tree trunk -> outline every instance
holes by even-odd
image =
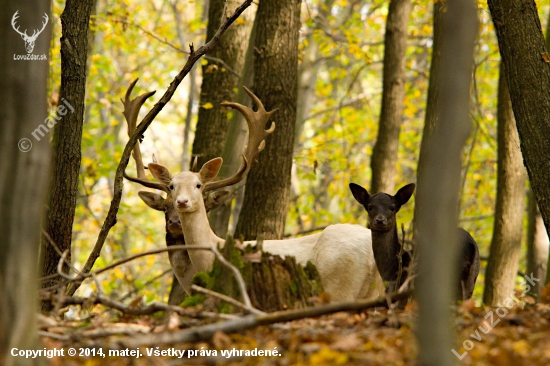
[[[315,39],[313,30],[307,37],[307,45],[303,51],[303,57],[298,69],[298,83],[297,114],[294,140],[294,149],[297,150],[299,148],[301,136],[306,119],[310,112],[314,100],[319,62],[319,44]],[[328,24],[327,18],[330,13],[335,0],[323,0],[318,6],[318,13],[314,23],[324,25]],[[318,30],[318,27],[313,28]]]
[[[68,260],[70,261],[72,230],[77,198],[81,157],[81,148],[86,80],[86,63],[87,57],[89,21],[94,1],[90,0],[80,1],[68,0],[61,16],[62,29],[61,46],[61,77],[60,100],[59,105],[67,104],[67,109],[55,129],[54,140],[56,147],[56,155],[54,159],[53,177],[51,182],[49,209],[46,226],[46,231],[53,242],[61,252],[69,250]],[[44,256],[43,276],[48,276],[57,273],[57,267],[60,257],[48,238],[43,238]],[[57,284],[62,277],[56,277],[43,283],[44,288]],[[44,310],[50,309],[50,304],[44,304]],[[69,268],[65,263],[63,271],[68,272]]]
[[[240,113],[233,112],[230,119],[222,154],[223,162],[218,177],[222,179],[230,176],[238,170],[242,163],[242,154],[245,150],[248,133],[248,127],[243,115]],[[253,64],[254,41],[258,22],[254,19],[250,35],[241,77],[238,84],[238,90],[236,98],[236,102],[249,107],[251,106],[251,99],[245,91],[242,86],[246,86],[252,90],[254,77]],[[209,220],[212,230],[220,237],[225,238],[228,232],[228,227],[232,211],[231,208],[233,199],[228,199],[220,207],[209,212]],[[237,195],[242,195],[244,191],[244,187],[237,192]],[[251,8],[250,12],[254,15],[256,14],[256,8]],[[238,197],[241,201],[243,197]]]
[[[439,107],[440,99],[440,90],[441,78],[438,72],[442,67],[441,62],[442,34],[441,27],[441,18],[443,14],[442,2],[434,2],[433,11],[433,42],[429,75],[429,81],[425,117],[417,169],[417,178],[423,175],[423,171],[426,164],[427,156],[427,149],[426,145],[431,138],[437,120],[436,113]],[[417,220],[419,206],[415,204],[414,213],[414,220]]]
[[[419,345],[419,365],[455,365],[456,358],[450,350],[454,347],[452,326],[450,322],[449,304],[453,297],[458,274],[453,271],[459,252],[457,232],[458,200],[460,185],[462,151],[471,129],[469,118],[469,96],[473,62],[474,41],[478,27],[475,3],[471,0],[449,0],[444,3],[434,2],[434,42],[426,118],[426,124],[434,123],[423,130],[431,128],[430,133],[423,135],[418,175],[418,188],[416,200],[418,240],[418,274],[416,296],[419,307],[419,319],[416,332]]]
[[[249,36],[252,25],[251,10],[246,10],[241,17],[244,23],[237,23],[229,28],[217,48],[209,55],[224,61],[232,70],[227,70],[225,65],[211,61],[202,67],[203,73],[199,110],[192,155],[198,157],[198,169],[206,162],[216,157],[220,157],[222,154],[229,122],[226,111],[219,104],[224,101],[233,101],[239,78],[238,74],[242,72]],[[231,14],[242,2],[238,0],[211,0],[209,7],[209,18],[207,32],[207,39],[211,39],[227,14]]]
[[[372,177],[371,188],[372,193],[383,192],[395,192],[395,180],[400,128],[402,123],[405,92],[405,58],[407,46],[407,28],[411,7],[411,0],[391,0],[389,7],[386,28],[382,101],[378,134],[371,158]]]
[[[525,202],[526,175],[519,145],[519,140],[503,68],[501,63],[498,96],[498,154],[497,193],[493,236],[487,268],[483,299],[485,304],[495,306],[510,296],[514,289],[521,247],[522,231]]]
[[[261,0],[257,13],[257,20],[262,27],[258,27],[255,43],[254,78],[254,91],[268,111],[279,108],[272,118],[276,125],[276,131],[266,138],[266,149],[258,156],[259,163],[252,167],[248,177],[243,207],[236,230],[237,237],[242,235],[247,239],[256,238],[257,234],[262,233],[266,239],[282,238],[288,208],[296,112],[298,53],[298,39],[300,24],[300,0]]]
[[[531,0],[518,1],[514,0],[487,0],[496,31],[507,83],[518,130],[521,150],[533,191],[537,200],[547,231],[550,226],[550,176],[547,171],[550,164],[550,156],[547,151],[550,144],[550,125],[548,125],[548,115],[550,115],[550,94],[540,91],[546,91],[550,89],[550,70],[549,57],[547,53],[535,2]]]
[[[549,253],[549,239],[539,210],[533,193],[531,189],[528,190],[528,222],[527,245],[527,266],[526,275],[534,274],[532,275],[542,281],[536,283],[531,289],[530,294],[538,298],[541,292],[541,288],[549,281],[545,281],[547,270],[547,264]]]
[[[15,365],[40,365],[46,363],[44,359],[31,359],[11,357],[10,349],[35,350],[41,348],[38,342],[36,321],[38,280],[38,264],[41,220],[49,182],[50,146],[47,135],[40,140],[32,136],[48,117],[47,94],[48,60],[14,60],[14,55],[27,55],[23,39],[11,26],[11,18],[18,11],[17,25],[29,35],[35,30],[41,30],[45,14],[50,14],[50,1],[0,1],[0,37],[2,44],[0,51],[0,118],[2,125],[0,132],[0,254],[0,364],[8,366]],[[51,36],[51,26],[47,25],[36,41],[31,55],[48,55]]]

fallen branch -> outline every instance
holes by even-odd
[[[313,317],[344,311],[356,311],[376,307],[387,307],[387,303],[386,298],[380,298],[376,300],[364,300],[336,303],[311,308],[270,313],[262,315],[248,315],[241,318],[220,323],[215,323],[183,330],[172,333],[166,333],[147,335],[142,335],[131,338],[125,338],[111,343],[109,348],[116,349],[135,348],[147,345],[168,345],[189,342],[207,341],[218,331],[226,333],[231,333],[253,328],[258,326],[290,321],[304,318]],[[412,292],[405,292],[400,294],[389,295],[393,302],[409,297]]]
[[[63,306],[72,305],[92,305],[99,304],[119,311],[127,315],[150,315],[157,312],[174,312],[181,316],[209,318],[218,318],[235,320],[236,316],[227,314],[221,314],[187,309],[177,306],[168,305],[163,303],[153,302],[144,307],[134,307],[110,298],[108,296],[101,294],[97,294],[89,297],[70,297],[66,296],[62,299],[59,300]]]
[[[95,262],[100,255],[102,248],[110,230],[116,223],[116,219],[122,196],[123,182],[123,175],[129,161],[130,155],[134,148],[138,140],[167,103],[168,103],[183,79],[190,71],[197,60],[210,51],[218,44],[220,38],[228,28],[252,2],[252,0],[245,0],[235,11],[232,15],[225,20],[210,41],[195,51],[193,45],[190,45],[190,54],[186,63],[183,68],[174,79],[164,94],[143,119],[127,142],[119,164],[116,171],[114,182],[114,193],[108,213],[93,249],[84,266],[82,271],[86,273],[90,272]],[[73,295],[80,285],[77,283],[73,283],[66,292],[69,296]]]

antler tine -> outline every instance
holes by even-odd
[[[135,131],[137,123],[137,119],[140,109],[148,98],[155,94],[156,91],[148,92],[138,96],[131,100],[130,97],[131,93],[139,78],[137,78],[131,82],[126,92],[124,100],[121,97],[121,101],[124,107],[123,113],[128,125],[128,135],[132,136]],[[140,184],[146,187],[162,190],[168,192],[167,187],[163,184],[150,181],[146,178],[144,164],[143,164],[139,141],[137,141],[132,154],[136,164],[138,178],[131,177],[124,173],[124,177],[129,180]]]
[[[266,130],[265,127],[272,114],[276,112],[278,108],[268,112],[265,109],[260,99],[246,87],[243,87],[259,109],[255,112],[250,108],[238,103],[228,102],[221,103],[222,106],[234,108],[240,112],[244,117],[247,123],[249,130],[248,144],[243,155],[243,162],[237,173],[229,178],[208,183],[204,186],[204,191],[211,190],[231,185],[237,183],[247,175],[255,158],[265,147],[265,138],[275,130],[275,124],[273,121],[270,128]]]

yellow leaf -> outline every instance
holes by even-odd
[[[209,109],[213,108],[213,104],[209,102],[206,103],[201,107],[208,110]]]
[[[244,19],[240,18],[237,18],[234,23],[238,25],[242,24],[246,24],[247,23]]]

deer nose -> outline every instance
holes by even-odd
[[[380,224],[385,224],[386,220],[384,217],[375,217],[375,220],[374,218],[375,223]]]
[[[169,225],[173,225],[175,224],[179,225],[180,223],[179,219],[175,220],[177,219],[169,219],[168,221]]]
[[[177,199],[176,203],[177,203],[178,206],[183,207],[187,206],[189,202],[189,200],[187,199]]]

